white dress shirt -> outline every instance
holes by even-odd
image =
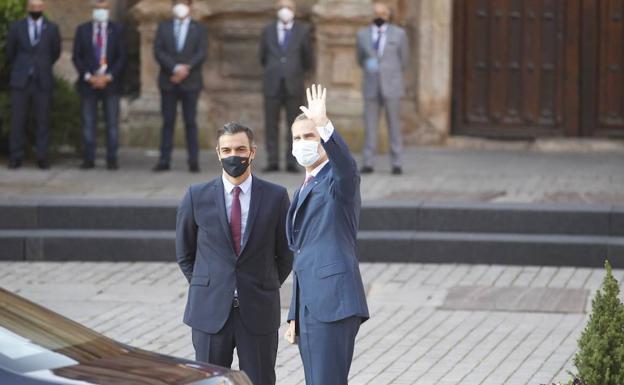
[[[284,22],[278,21],[277,20],[277,25],[278,41],[280,45],[282,45],[285,37],[285,30],[287,29],[291,30],[291,34],[292,32],[292,28],[294,24],[294,21],[291,21],[287,24],[282,23]]]
[[[42,33],[43,31],[42,27],[43,17],[39,17],[35,22],[30,16],[27,18],[28,22],[28,29],[30,41],[33,46],[37,44],[41,38]],[[35,37],[35,25],[37,28],[39,33],[38,36],[39,39],[36,42]]]
[[[241,208],[241,248],[242,246],[246,228],[247,220],[249,214],[250,202],[251,198],[252,176],[250,175],[245,181],[238,186],[241,190],[239,197]],[[229,181],[225,176],[222,176],[224,187],[224,192],[226,211],[228,222],[231,222],[231,210],[233,198],[233,190],[236,186]]]
[[[382,56],[384,51],[387,35],[387,31],[388,27],[387,23],[384,23],[380,28],[375,25],[372,26],[372,37],[373,47],[378,38],[380,31],[382,34],[381,39],[379,44],[378,55],[380,57]]]

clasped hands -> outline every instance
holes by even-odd
[[[174,69],[174,74],[170,77],[170,81],[174,84],[178,84],[182,82],[189,76],[190,72],[190,66],[185,64],[177,64]]]
[[[110,77],[104,74],[94,74],[89,77],[88,81],[92,87],[92,88],[97,89],[104,89],[112,80]]]

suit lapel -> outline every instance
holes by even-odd
[[[187,44],[193,36],[195,32],[195,24],[193,20],[191,20],[190,19],[188,28],[187,33],[183,42],[182,41],[182,46],[180,52],[184,52],[188,44]]]
[[[234,254],[233,243],[229,223],[227,217],[225,201],[224,192],[224,188],[223,181],[219,177],[214,185],[213,198],[214,196],[216,206],[218,210],[219,215],[219,220],[221,223],[223,231],[227,239],[233,254]]]
[[[300,193],[300,189],[297,189],[293,197],[287,216],[287,230],[288,241],[290,245],[294,244],[293,225],[294,216],[298,203]]]
[[[320,171],[310,184],[304,187],[300,194],[295,211],[298,212],[300,208],[306,201],[311,191],[324,179],[331,168],[330,164],[328,162]]]
[[[25,18],[23,22],[21,30],[22,30],[23,37],[28,47],[32,48],[34,47],[32,44],[30,37],[29,29],[29,25],[28,18]]]
[[[296,20],[293,24],[288,41],[286,47],[285,52],[290,52],[294,46],[293,42],[297,41],[297,37],[299,32],[299,26]]]
[[[175,21],[173,18],[169,23],[169,27],[167,28],[168,32],[170,35],[168,39],[175,54],[177,51],[177,46],[175,38]]]
[[[269,39],[274,48],[281,52],[281,47],[280,47],[278,35],[277,30],[277,23],[273,21],[271,29],[270,27]]]
[[[260,204],[262,200],[262,196],[263,190],[259,180],[255,176],[252,180],[251,197],[250,205],[245,229],[245,233],[243,235],[243,243],[241,249],[241,256],[242,256],[252,231],[254,222],[258,212]]]

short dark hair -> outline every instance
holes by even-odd
[[[219,140],[221,136],[226,135],[233,135],[239,133],[245,133],[249,140],[250,146],[254,146],[254,134],[252,129],[248,127],[237,122],[228,122],[221,128],[217,130],[217,144],[219,144]]]
[[[172,0],[173,5],[174,4],[178,3],[179,0]],[[193,1],[191,0],[185,0],[190,4],[188,5],[192,4]]]

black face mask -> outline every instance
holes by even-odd
[[[375,17],[377,18],[373,19],[373,23],[378,27],[381,27],[386,22],[383,18],[379,17]]]
[[[29,12],[30,17],[34,20],[37,20],[42,16],[42,12],[40,11],[33,11]]]
[[[221,159],[222,167],[226,173],[234,178],[238,177],[245,173],[251,162],[251,157],[229,156],[231,157],[223,158]]]

